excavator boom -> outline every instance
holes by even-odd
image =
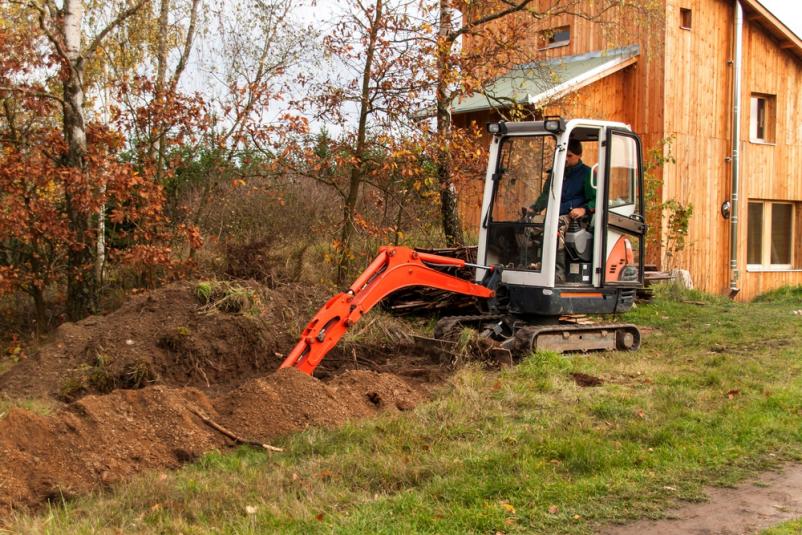
[[[426,286],[462,294],[485,298],[493,298],[494,292],[488,288],[437,270],[435,267],[463,267],[467,264],[464,260],[419,252],[406,247],[394,246],[381,247],[379,254],[368,267],[347,290],[332,297],[312,319],[303,331],[299,341],[283,361],[281,368],[294,367],[310,375],[326,355],[338,342],[351,326],[387,295],[402,288],[413,286]]]

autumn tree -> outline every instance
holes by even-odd
[[[393,155],[404,154],[401,148],[405,141],[416,136],[416,130],[409,125],[409,118],[425,87],[425,80],[417,69],[420,57],[414,37],[416,2],[405,0],[377,0],[373,2],[350,0],[324,39],[324,50],[333,60],[333,75],[315,86],[311,101],[316,115],[327,123],[337,125],[340,132],[328,155],[334,159],[333,166],[338,172],[317,173],[317,179],[335,189],[342,201],[342,217],[337,242],[337,280],[343,283],[352,254],[353,239],[358,227],[366,228],[365,220],[358,213],[358,205],[365,183],[386,189]],[[312,169],[331,168],[333,162],[324,161],[313,164]]]

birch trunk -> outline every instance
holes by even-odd
[[[65,166],[74,168],[77,173],[83,173],[87,146],[84,110],[83,75],[83,59],[81,52],[83,5],[81,0],[64,0],[62,27],[65,59],[67,64],[63,80],[63,123],[67,152],[64,158]],[[94,306],[96,286],[92,272],[93,258],[90,231],[92,227],[91,220],[77,204],[75,200],[69,193],[66,197],[68,218],[76,241],[68,254],[67,315],[72,320],[80,319],[92,311]]]

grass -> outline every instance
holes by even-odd
[[[668,289],[658,292],[657,303],[639,308],[621,319],[640,325],[646,333],[640,352],[565,357],[549,353],[534,354],[513,368],[494,373],[470,366],[456,373],[435,399],[410,412],[354,423],[332,430],[313,429],[274,442],[286,451],[268,454],[247,448],[211,453],[179,471],[143,475],[116,489],[51,507],[43,513],[13,517],[7,527],[13,532],[80,533],[110,532],[169,533],[555,533],[588,534],[609,523],[659,517],[679,500],[702,500],[704,485],[731,485],[759,470],[802,458],[802,317],[793,314],[800,302],[785,297],[747,305]],[[600,377],[604,385],[581,389],[571,378],[572,371]]]
[[[19,399],[9,400],[0,398],[0,419],[4,418],[11,409],[20,408],[42,415],[48,415],[52,413],[54,408],[54,404],[46,400],[23,400]]]
[[[802,533],[802,518],[790,521],[761,532],[761,535],[797,535]]]

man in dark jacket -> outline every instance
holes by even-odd
[[[566,163],[563,181],[559,216],[569,215],[572,220],[594,212],[596,192],[591,183],[591,169],[581,161],[582,145],[578,140],[571,139],[568,144],[566,155]],[[536,213],[540,213],[547,207],[548,199],[551,189],[551,177],[545,183],[543,190],[531,208]]]
[[[559,214],[560,214],[558,245],[556,260],[556,282],[560,283],[565,281],[565,231],[570,220],[580,218],[595,212],[596,192],[591,181],[591,169],[581,161],[582,145],[578,140],[572,139],[568,142]],[[540,213],[547,207],[549,196],[551,192],[551,177],[545,182],[543,190],[531,208],[536,213]]]

